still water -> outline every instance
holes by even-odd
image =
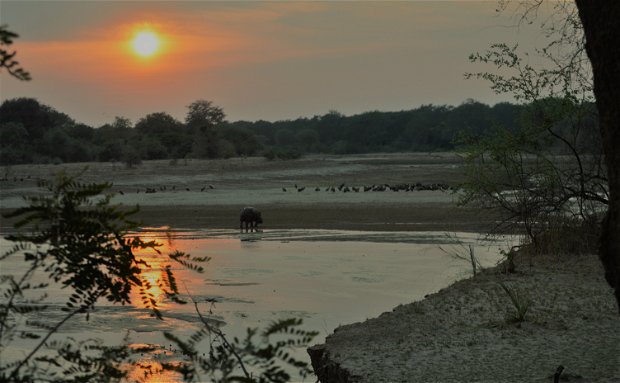
[[[314,343],[319,343],[338,326],[371,318],[402,304],[417,300],[471,274],[471,263],[458,257],[469,257],[469,245],[473,246],[476,257],[483,267],[492,266],[500,259],[499,251],[508,249],[514,240],[509,238],[482,240],[478,235],[470,233],[412,232],[304,231],[269,231],[245,234],[227,231],[168,231],[164,228],[148,228],[136,235],[159,242],[162,253],[178,250],[200,257],[211,257],[204,265],[205,273],[199,273],[176,266],[173,269],[182,295],[197,302],[201,312],[219,322],[227,336],[244,336],[247,327],[264,327],[274,320],[295,317],[304,319],[304,329],[319,331]],[[87,321],[82,316],[65,324],[60,331],[61,336],[71,336],[77,339],[98,337],[110,345],[119,344],[125,339],[131,344],[157,344],[164,350],[170,343],[162,337],[162,331],[170,331],[183,338],[199,328],[199,320],[193,304],[183,305],[168,301],[156,282],[162,278],[167,256],[154,254],[140,254],[148,258],[151,267],[142,273],[152,286],[149,291],[157,301],[165,320],[156,320],[142,304],[137,291],[132,292],[132,305],[112,305],[102,301]],[[47,289],[50,308],[45,314],[45,320],[53,324],[62,318],[61,308],[68,297],[68,292],[53,286]],[[30,346],[27,341],[15,341],[1,353],[3,358],[19,359]],[[17,274],[24,268],[20,257],[11,257],[0,264],[0,274]],[[150,382],[170,382],[179,380],[172,374],[154,375]],[[158,364],[152,355],[145,358],[144,363]],[[7,241],[1,240],[3,254],[9,245]]]

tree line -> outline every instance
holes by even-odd
[[[454,136],[459,132],[481,135],[500,125],[511,130],[517,129],[523,107],[505,102],[491,106],[470,100],[456,107],[427,105],[411,110],[395,112],[383,112],[375,111],[349,116],[334,111],[318,116],[273,122],[263,121],[226,121],[223,110],[209,101],[199,100],[189,105],[185,121],[180,121],[165,112],[150,113],[134,124],[126,118],[117,117],[111,122],[95,128],[75,121],[69,116],[32,98],[18,98],[4,101],[0,107],[0,163],[6,164],[102,161],[121,161],[132,163],[142,160],[190,158],[227,158],[237,156],[265,155],[269,158],[294,158],[307,153],[331,153],[340,154],[374,152],[451,150],[455,148]]]
[[[150,113],[133,124],[128,118],[117,117],[111,122],[96,128],[76,122],[66,114],[31,98],[18,98],[4,101],[0,107],[0,164],[85,162],[92,161],[110,162],[119,161],[132,165],[144,160],[194,158],[223,158],[262,155],[268,158],[294,158],[311,153],[354,154],[374,152],[447,151],[456,149],[462,137],[476,138],[488,136],[500,129],[515,133],[531,122],[533,105],[499,103],[492,106],[469,100],[457,106],[424,105],[412,110],[389,112],[374,111],[348,116],[332,111],[320,116],[272,122],[260,120],[228,122],[222,109],[210,101],[199,100],[189,105],[185,121],[180,121],[165,112]],[[589,129],[596,129],[596,122],[589,121]]]

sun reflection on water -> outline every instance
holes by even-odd
[[[171,383],[182,382],[183,380],[179,373],[169,370],[165,370],[160,362],[158,362],[147,360],[137,362],[129,372],[126,381],[150,383]]]
[[[175,232],[162,228],[150,228],[138,234],[144,242],[154,241],[158,245],[154,248],[135,249],[134,254],[141,269],[140,278],[143,286],[134,288],[131,293],[131,302],[135,307],[143,309],[150,309],[154,306],[159,310],[171,310],[175,304],[167,295],[171,292],[165,281],[169,278],[166,270],[172,270],[179,283],[197,283],[200,279],[192,272],[188,272],[178,265],[174,265],[168,254],[178,250],[175,241],[176,237]],[[181,374],[170,369],[170,367],[180,366],[187,359],[171,345],[167,346],[156,344],[141,344],[137,343],[130,346],[134,351],[135,360],[127,365],[127,381],[132,381],[148,383],[173,383],[184,382]]]
[[[140,356],[128,366],[126,380],[134,382],[155,383],[179,383],[184,381],[181,373],[174,370],[189,362],[188,358],[182,355],[171,345],[167,348],[160,345],[133,344],[131,347]]]
[[[134,250],[134,254],[137,259],[141,261],[138,265],[141,269],[140,278],[142,286],[138,288],[134,288],[131,293],[131,301],[136,307],[149,309],[155,306],[160,309],[166,308],[168,306],[165,288],[166,272],[166,267],[170,265],[170,261],[166,255],[172,250],[172,241],[159,241],[155,236],[156,233],[147,232],[139,234],[141,238],[146,241],[153,240],[157,242],[156,250],[148,248]]]
[[[154,244],[153,247],[133,249],[137,261],[136,264],[141,270],[139,277],[141,285],[134,286],[130,294],[131,304],[138,309],[151,310],[150,314],[158,316],[172,310],[176,313],[183,311],[187,313],[189,305],[180,305],[179,300],[191,303],[192,296],[196,297],[204,294],[204,280],[208,275],[207,261],[211,258],[208,256],[196,257],[196,252],[200,253],[201,249],[212,249],[222,239],[205,238],[194,232],[178,231],[173,231],[166,227],[156,228],[145,228],[135,235],[145,242]],[[188,256],[177,256],[177,260],[171,258],[170,254],[179,254],[179,252]]]

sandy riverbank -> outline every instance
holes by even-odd
[[[451,205],[438,203],[421,206],[409,204],[337,204],[333,203],[319,204],[262,204],[258,205],[262,211],[265,222],[264,229],[318,229],[378,231],[432,231],[455,232],[479,232],[489,227],[496,217],[490,213],[482,214],[475,209],[459,208]],[[170,225],[177,228],[203,229],[214,228],[238,228],[239,205],[219,205],[215,206],[193,205],[184,206],[142,206],[138,218],[154,226]]]
[[[499,218],[497,214],[457,206],[459,194],[453,190],[375,191],[363,192],[363,187],[373,185],[424,184],[442,183],[454,188],[464,180],[462,164],[458,157],[449,153],[417,153],[413,154],[379,154],[352,156],[314,156],[294,161],[267,161],[261,158],[243,158],[230,160],[148,161],[136,168],[128,169],[120,164],[99,163],[55,165],[22,165],[5,168],[3,180],[0,184],[0,209],[5,212],[24,204],[21,196],[37,194],[36,180],[52,178],[55,172],[64,171],[70,174],[81,174],[80,179],[86,182],[112,182],[115,202],[129,206],[140,205],[139,218],[148,226],[169,226],[175,228],[204,229],[238,228],[238,211],[245,206],[255,206],[263,212],[265,229],[323,229],[392,231],[396,230],[481,232],[492,227]],[[341,185],[358,188],[357,192],[336,189]],[[11,221],[4,219],[2,225],[5,230],[10,227]],[[325,191],[334,186],[336,191]]]
[[[341,327],[328,337],[325,344],[313,347],[310,351],[315,369],[322,382],[372,383],[385,382],[551,382],[558,365],[565,367],[560,381],[591,382],[620,382],[620,318],[610,290],[602,276],[602,268],[597,258],[591,255],[572,255],[519,259],[517,273],[506,275],[496,270],[490,270],[474,278],[458,282],[420,301],[398,307],[374,319]],[[504,284],[531,303],[524,322],[510,321],[515,309],[500,283]]]

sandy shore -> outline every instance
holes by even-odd
[[[459,194],[453,190],[437,191],[432,190],[364,192],[362,187],[371,185],[424,184],[442,183],[454,188],[465,179],[461,160],[452,153],[408,153],[404,154],[376,154],[353,156],[314,156],[294,161],[267,161],[261,158],[243,158],[227,160],[190,160],[186,162],[148,161],[139,167],[130,169],[118,164],[105,163],[17,166],[5,168],[0,188],[0,212],[6,212],[23,204],[22,196],[37,194],[36,182],[41,179],[50,180],[57,171],[80,175],[80,179],[86,182],[112,182],[112,192],[117,193],[113,201],[129,206],[140,205],[139,218],[148,226],[169,226],[173,228],[226,229],[238,227],[239,210],[246,206],[253,206],[262,210],[265,229],[327,229],[389,231],[400,230],[481,232],[490,228],[500,219],[497,214],[457,206]],[[359,192],[346,192],[336,189],[341,185],[358,188]],[[13,224],[10,220],[2,219],[2,229],[6,230]],[[325,191],[332,186],[337,191]]]
[[[490,270],[474,278],[458,282],[421,301],[401,306],[374,319],[341,327],[328,337],[325,344],[310,348],[314,368],[322,382],[374,383],[379,382],[551,382],[558,365],[565,367],[560,381],[591,382],[620,382],[620,318],[610,289],[603,279],[602,268],[597,258],[591,255],[519,259],[517,273],[506,275],[496,270]],[[524,322],[511,322],[515,308],[499,283],[504,284],[531,303]]]
[[[264,229],[323,229],[377,231],[434,231],[457,232],[479,232],[489,227],[497,217],[490,213],[482,214],[475,209],[461,208],[445,204],[438,203],[422,206],[391,204],[372,205],[354,204],[260,204],[265,222]],[[176,228],[202,229],[209,228],[238,228],[239,205],[220,205],[216,206],[188,205],[186,206],[142,206],[138,218],[152,226],[164,226],[169,225]]]

